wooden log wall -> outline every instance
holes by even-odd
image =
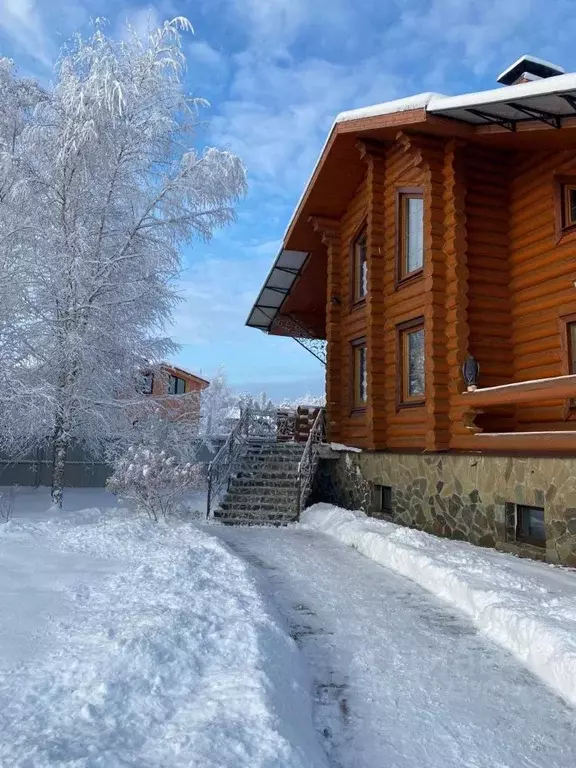
[[[326,393],[327,415],[326,429],[328,440],[335,442],[341,442],[343,425],[342,420],[342,350],[341,343],[342,303],[338,299],[341,291],[342,271],[340,244],[339,222],[334,222],[333,226],[312,221],[313,226],[323,232],[322,241],[327,250],[327,290],[326,313],[327,362],[326,375]]]
[[[370,287],[367,298],[366,316],[368,345],[367,354],[367,362],[369,385],[369,395],[366,414],[368,430],[368,447],[374,450],[378,446],[387,444],[386,398],[384,389],[378,384],[385,379],[390,356],[387,351],[383,342],[385,337],[386,307],[385,284],[386,246],[385,241],[386,223],[384,209],[382,202],[384,198],[386,166],[386,157],[384,152],[372,149],[361,148],[367,163],[367,190],[368,194],[367,231],[368,283]]]
[[[556,228],[555,176],[573,176],[576,180],[576,159],[573,152],[534,153],[518,155],[514,164],[510,206],[510,288],[512,301],[514,362],[514,380],[519,381],[556,376],[569,373],[566,359],[562,354],[560,316],[576,312],[576,237],[572,234],[558,240]],[[563,430],[576,428],[575,414],[567,409],[565,403],[551,402],[516,406],[515,428],[522,431]]]
[[[468,302],[469,352],[480,362],[480,386],[487,387],[510,383],[513,379],[511,332],[512,322],[508,252],[509,200],[509,161],[506,154],[468,145],[465,155],[467,264],[469,272],[468,285]]]
[[[386,307],[385,334],[380,343],[385,346],[387,363],[385,372],[374,381],[374,387],[384,390],[385,397],[385,418],[387,426],[387,447],[391,449],[420,449],[425,448],[427,419],[425,406],[397,409],[397,386],[400,373],[398,369],[399,359],[397,340],[397,325],[424,315],[426,302],[424,277],[395,287],[397,235],[396,229],[397,213],[397,188],[402,187],[421,187],[424,182],[424,172],[419,148],[404,138],[387,152],[384,186],[384,218],[387,223],[384,242],[385,248],[384,290]]]
[[[368,415],[366,409],[355,410],[353,406],[353,353],[351,343],[367,335],[367,319],[366,302],[354,307],[352,295],[352,245],[367,219],[369,199],[369,181],[367,175],[351,201],[341,221],[339,251],[339,256],[341,265],[340,288],[337,294],[341,303],[341,313],[340,336],[338,340],[338,347],[340,358],[340,400],[337,420],[342,424],[341,435],[342,442],[365,447],[369,445]]]
[[[576,233],[564,242],[556,243],[554,196],[555,174],[576,174],[576,159],[568,153],[513,154],[456,141],[401,134],[390,147],[358,143],[366,168],[365,176],[333,233],[324,241],[328,246],[328,359],[327,388],[331,439],[373,450],[469,450],[475,446],[457,397],[463,390],[461,367],[468,354],[473,354],[481,365],[480,386],[485,387],[568,373],[561,348],[558,316],[576,311]],[[421,277],[396,285],[397,192],[400,187],[422,187],[424,195],[424,268]],[[426,360],[426,405],[406,408],[398,406],[398,324],[424,316]],[[529,404],[488,411],[480,418],[484,431],[576,429],[576,413],[566,422],[566,405],[557,403]],[[365,223],[367,232],[369,294],[365,303],[352,304],[352,243]],[[367,337],[368,401],[366,409],[353,409],[353,359],[351,342]]]

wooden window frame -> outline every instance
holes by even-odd
[[[414,396],[409,396],[406,377],[409,369],[406,358],[406,350],[405,339],[409,333],[421,330],[425,333],[425,321],[423,315],[396,326],[397,370],[396,395],[396,400],[397,410],[405,408],[422,407],[426,401],[426,394]],[[426,362],[426,352],[425,350],[424,363]],[[425,376],[425,387],[426,385],[426,374]]]
[[[184,378],[177,376],[173,374],[168,374],[168,394],[171,396],[179,396],[183,394],[186,394],[187,390],[187,382]],[[179,393],[176,391],[170,393],[170,385],[173,378],[175,382],[182,381],[184,384],[184,392]],[[175,391],[177,388],[177,384],[175,384]]]
[[[366,395],[366,399],[363,401],[359,399],[360,370],[359,363],[360,358],[359,353],[362,348],[365,350],[366,360],[366,372],[367,370],[367,341],[366,337],[361,337],[350,342],[351,350],[352,373],[351,380],[351,413],[362,413],[366,411],[368,402],[368,377],[367,375]]]
[[[516,516],[515,537],[516,542],[530,545],[545,549],[547,544],[547,539],[546,534],[543,540],[534,538],[529,535],[522,533],[523,524],[522,515],[530,510],[535,510],[542,511],[543,515],[545,530],[545,535],[546,533],[545,508],[532,505],[516,504],[515,507]]]
[[[570,326],[576,323],[576,312],[563,314],[558,318],[561,347],[562,366],[566,376],[572,374],[572,365],[574,361],[574,354],[576,351],[571,349],[570,333]],[[566,420],[576,415],[576,400],[568,398],[564,402],[564,418]]]
[[[423,243],[422,262],[422,266],[411,272],[405,272],[406,256],[406,247],[404,201],[408,199],[422,199],[424,204],[424,191],[423,187],[397,187],[396,192],[395,215],[396,239],[396,252],[395,285],[396,289],[399,287],[423,277],[425,254],[424,244]]]
[[[556,242],[558,243],[568,235],[576,234],[576,220],[572,221],[568,213],[569,202],[569,198],[566,192],[571,189],[576,190],[576,176],[556,176],[554,193],[555,201],[555,218]]]
[[[366,302],[369,290],[368,279],[367,275],[366,293],[362,297],[359,293],[360,285],[360,277],[359,262],[357,250],[357,245],[362,238],[365,238],[366,264],[368,264],[368,234],[367,221],[363,220],[362,224],[357,229],[350,245],[350,283],[351,287],[350,294],[350,303],[352,309],[362,307]]]

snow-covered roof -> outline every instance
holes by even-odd
[[[181,374],[189,378],[194,379],[198,381],[207,386],[211,383],[207,380],[185,369],[170,362],[165,361],[161,363],[161,367],[169,371],[173,371]]]
[[[552,70],[559,74],[564,74],[566,70],[562,67],[546,60],[526,54],[520,57],[511,65],[507,68],[498,76],[497,81],[502,82],[506,81],[511,74],[516,71],[522,72],[525,65],[529,72],[530,71],[539,69]]]
[[[335,122],[337,123],[395,113],[416,109],[424,108],[433,100],[437,98],[444,98],[443,94],[431,92],[425,92],[409,97],[390,101],[375,105],[343,112],[337,115]]]
[[[574,115],[574,110],[562,96],[566,95],[576,97],[576,73],[569,73],[504,87],[454,96],[447,96],[438,93],[428,92],[363,108],[340,113],[336,119],[335,124],[352,120],[386,115],[421,108],[432,114],[443,114],[470,123],[481,124],[487,120],[466,110],[472,109],[493,112],[495,117],[504,117],[511,120],[523,120],[530,119],[528,115],[520,110],[508,108],[507,103],[514,102],[527,107],[551,112],[560,117]]]

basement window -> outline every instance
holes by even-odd
[[[516,541],[523,542],[542,547],[546,547],[546,532],[544,514],[544,508],[522,505],[516,505]]]
[[[392,499],[392,488],[393,487],[375,484],[372,487],[372,496],[369,514],[374,517],[391,518],[393,514]]]

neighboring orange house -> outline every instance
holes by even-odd
[[[144,386],[143,390],[144,394],[152,395],[162,408],[166,418],[199,424],[200,412],[201,392],[209,386],[209,381],[201,378],[190,372],[167,363],[163,363],[153,372],[147,372],[143,373]]]
[[[279,254],[247,321],[267,333],[327,341],[327,439],[364,449],[326,463],[324,470],[333,499],[349,506],[365,503],[375,514],[392,515],[394,520],[436,533],[576,566],[576,88],[576,76],[540,59],[524,56],[501,74],[499,89],[453,97],[429,93],[339,115],[290,222]]]

